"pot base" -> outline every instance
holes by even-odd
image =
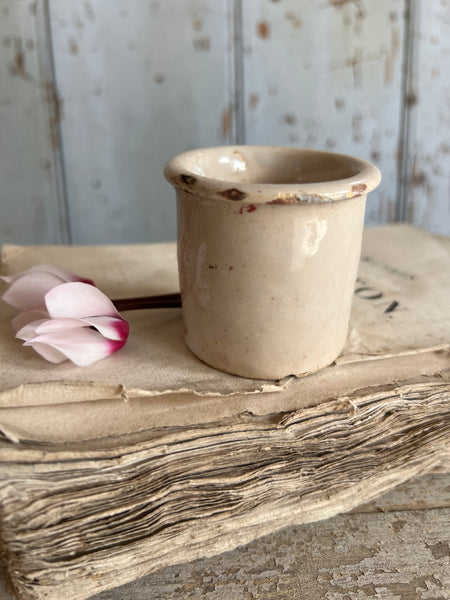
[[[286,372],[285,370],[275,371],[266,370],[262,371],[258,371],[257,367],[252,367],[250,371],[242,368],[224,365],[224,361],[219,359],[217,362],[209,355],[203,357],[201,352],[196,352],[185,337],[185,342],[190,351],[201,361],[211,367],[219,371],[240,377],[256,380],[262,380],[279,381],[287,377],[303,378],[316,373],[333,364],[333,363],[342,352],[342,348],[336,355],[331,358],[329,357],[317,364],[299,372]]]

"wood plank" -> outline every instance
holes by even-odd
[[[450,235],[450,89],[448,73],[448,64],[450,56],[450,3],[444,0],[431,0],[427,2],[413,2],[416,9],[413,19],[413,44],[414,52],[412,68],[410,75],[408,102],[410,111],[409,124],[409,142],[407,183],[407,219],[417,225],[440,235]]]
[[[406,483],[381,497],[365,509],[376,511],[368,514],[344,514],[321,522],[287,528],[225,554],[163,569],[134,583],[94,596],[93,600],[125,600],[180,599],[208,597],[215,600],[254,599],[290,599],[300,597],[304,600],[347,600],[351,598],[361,600],[376,596],[390,600],[407,599],[448,599],[450,587],[449,555],[450,523],[450,508],[423,510],[439,504],[448,506],[450,487],[449,475],[433,474]],[[8,589],[4,570],[0,575],[0,597],[4,600],[14,600]],[[391,510],[400,506],[402,510]]]
[[[27,1],[15,2],[0,0],[0,43],[1,47],[0,80],[0,243],[57,243],[69,241],[69,230],[65,205],[59,141],[59,123],[64,110],[53,80],[45,7],[44,1]]]
[[[303,0],[287,0],[262,3],[253,0],[243,3],[244,27],[246,122],[246,143],[293,145],[329,150],[357,155],[374,163],[382,170],[383,182],[369,199],[366,211],[366,224],[391,222],[395,218],[397,191],[397,154],[401,133],[401,75],[405,0],[381,0],[377,2],[364,2],[357,0],[331,0],[314,3]]]
[[[160,1],[119,0],[113,3],[93,0],[76,5],[70,0],[50,0],[50,10],[58,85],[64,101],[65,117],[61,125],[66,165],[68,194],[74,239],[77,243],[152,242],[175,239],[176,225],[175,194],[163,177],[163,166],[171,156],[190,148],[231,142],[233,138],[234,95],[232,34],[233,30],[232,2],[217,3],[212,0]]]
[[[406,511],[423,509],[424,510],[436,508],[450,508],[450,477],[448,473],[442,474],[435,473],[412,479],[382,495],[371,502],[356,508],[352,512],[362,513],[373,512],[388,512],[405,510]]]
[[[206,598],[213,600],[291,600],[296,597],[305,600],[363,600],[375,597],[387,600],[449,600],[450,580],[449,559],[450,509],[439,511],[340,516],[323,522],[284,529],[275,535],[267,536],[235,551],[211,558],[187,563],[163,570],[130,585],[97,595],[91,600],[134,600]]]

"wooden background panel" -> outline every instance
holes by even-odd
[[[450,85],[447,66],[450,55],[450,0],[378,0],[324,0],[315,4],[302,0],[223,0],[148,0],[88,0],[79,4],[65,0],[0,0],[0,242],[34,243],[71,241],[91,243],[174,240],[176,226],[174,193],[162,177],[163,165],[169,157],[188,148],[226,143],[273,143],[321,148],[354,154],[373,161],[383,172],[383,183],[369,198],[366,223],[373,224],[401,218],[436,233],[450,235]],[[402,79],[402,65],[408,67]]]
[[[369,198],[365,220],[370,224],[394,220],[396,211],[398,147],[401,139],[402,53],[404,34],[404,0],[381,0],[374,2],[359,0],[330,0],[314,3],[302,0],[265,1],[252,0],[244,3],[244,50],[246,143],[262,143],[303,146],[353,154],[374,162],[383,172],[383,183]]]
[[[69,235],[61,169],[59,138],[59,121],[64,111],[54,86],[46,25],[45,3],[41,2],[0,0],[0,243],[12,242],[27,243],[65,242],[69,240]]]
[[[450,79],[449,75],[450,53],[450,0],[430,0],[426,2],[413,1],[414,11],[413,18],[413,51],[408,99],[411,111],[409,123],[409,146],[406,207],[406,218],[420,227],[442,235],[450,235]]]
[[[50,0],[50,11],[57,82],[64,104],[64,119],[61,124],[73,240],[78,243],[152,242],[176,238],[175,194],[163,178],[163,166],[171,156],[189,148],[233,142],[234,93],[233,26],[232,3],[210,0],[166,1],[116,0],[109,2],[98,0],[74,3],[70,0]]]

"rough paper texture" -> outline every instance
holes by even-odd
[[[181,309],[134,311],[126,314],[131,326],[129,341],[121,351],[91,366],[80,368],[67,362],[57,366],[47,363],[30,348],[23,348],[20,341],[14,339],[9,321],[15,312],[0,303],[0,405],[6,406],[74,402],[111,398],[122,399],[149,397],[161,394],[188,393],[226,396],[236,394],[281,391],[285,385],[270,381],[255,381],[222,373],[206,365],[192,355],[183,343]],[[422,352],[431,349],[449,348],[450,336],[450,312],[448,308],[450,293],[450,255],[444,246],[427,234],[408,226],[366,229],[364,234],[362,256],[347,344],[338,362],[348,362]],[[112,298],[168,293],[178,290],[175,244],[105,247],[31,247],[7,246],[2,250],[3,273],[16,272],[44,262],[56,264],[76,273],[94,279],[100,289]]]
[[[438,467],[450,457],[449,374],[423,384],[414,383],[340,399],[302,410],[262,416],[248,414],[195,427],[170,427],[117,438],[110,442],[49,445],[0,443],[0,523],[2,543],[12,581],[22,600],[82,600],[95,593],[125,583],[164,566],[222,552],[287,525],[323,519],[363,503],[409,478]]]
[[[164,566],[226,551],[286,525],[322,519],[356,507],[409,478],[433,470],[446,471],[450,465],[450,289],[448,244],[404,225],[366,231],[346,352],[335,364],[312,376],[283,382],[255,382],[222,374],[196,360],[182,343],[180,310],[144,311],[131,315],[132,336],[124,350],[90,368],[49,365],[13,338],[8,321],[13,311],[2,309],[0,323],[0,544],[14,588],[22,600],[83,600],[96,593],[128,582]],[[6,247],[4,257],[10,270],[20,270],[38,262],[54,262],[75,272],[96,278],[98,285],[113,297],[164,293],[176,290],[175,248],[173,244],[99,249]]]
[[[367,362],[362,361],[330,367],[312,376],[293,381],[281,392],[258,394],[235,394],[227,397],[205,396],[190,393],[161,395],[150,398],[108,398],[85,402],[55,403],[53,394],[49,396],[47,403],[21,406],[0,407],[0,434],[11,441],[28,440],[40,440],[44,442],[82,441],[109,438],[114,442],[115,436],[172,426],[198,426],[202,424],[247,413],[263,415],[307,408],[337,398],[358,395],[361,391],[393,385],[400,381],[427,381],[434,377],[438,378],[450,368],[450,351],[435,351],[426,353]],[[32,387],[28,390],[27,399],[32,392]]]

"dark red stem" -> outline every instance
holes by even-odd
[[[172,294],[168,294],[156,296],[143,297],[112,300],[113,304],[119,312],[123,311],[156,308],[176,308],[181,307],[181,295],[177,292]]]

